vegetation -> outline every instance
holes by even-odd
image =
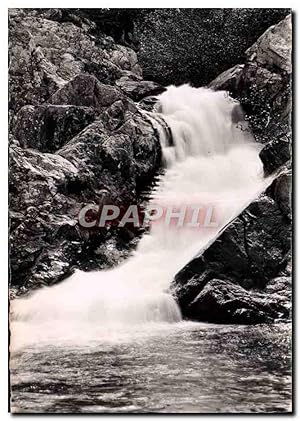
[[[164,85],[171,84],[178,84],[189,82],[196,86],[200,86],[209,82],[222,72],[234,65],[244,61],[244,51],[271,25],[277,23],[289,13],[289,9],[152,9],[136,24],[137,36],[140,42],[139,49],[139,60],[142,66],[145,78],[154,80]]]

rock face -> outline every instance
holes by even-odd
[[[243,310],[243,318],[248,319],[252,322],[260,322],[288,315],[282,308],[267,305],[272,298],[262,292],[271,280],[284,270],[290,258],[291,238],[291,225],[290,220],[281,210],[279,204],[272,198],[264,194],[250,204],[225,230],[211,246],[187,265],[176,275],[172,288],[182,309],[184,316],[198,320],[238,323],[242,320],[236,316],[236,310]],[[268,190],[270,194],[276,189],[277,179]],[[211,306],[211,317],[202,309]],[[266,306],[261,305],[262,300],[266,300]],[[220,292],[213,290],[218,289],[222,287]],[[282,303],[287,306],[288,302]]]
[[[255,200],[228,226],[214,243],[182,269],[176,276],[171,288],[178,301],[184,316],[197,320],[226,323],[260,323],[290,317],[291,294],[290,290],[291,232],[291,174],[290,170],[291,130],[290,116],[291,104],[290,92],[291,68],[291,15],[277,25],[268,29],[246,53],[248,60],[246,64],[236,66],[223,73],[208,86],[215,89],[226,89],[243,104],[246,114],[257,140],[267,144],[260,153],[266,176],[280,170],[265,193]]]
[[[16,112],[24,105],[38,105],[47,100],[69,81],[78,75],[85,73],[92,75],[100,82],[107,84],[112,84],[119,78],[125,75],[131,77],[141,77],[142,73],[141,69],[137,62],[137,57],[135,52],[123,46],[115,44],[112,38],[103,36],[96,39],[89,33],[94,24],[87,20],[67,14],[63,21],[59,21],[58,15],[49,10],[48,11],[29,9],[10,9],[9,35],[10,43],[10,108]]]
[[[37,106],[28,105],[21,108],[16,117],[13,132],[14,137],[19,140],[21,146],[25,148],[35,148],[42,152],[54,152],[70,140],[98,117],[98,111],[92,107],[68,105],[53,105],[45,104]]]
[[[87,74],[79,74],[65,84],[62,88],[58,90],[49,98],[49,103],[58,105],[67,104],[82,106],[89,106],[101,111],[103,110],[117,101],[123,98],[122,92],[117,88],[113,86],[102,84],[104,83],[99,82],[95,76]]]
[[[78,215],[83,206],[90,203],[101,204],[108,203],[123,206],[130,203],[140,203],[144,192],[150,185],[160,165],[161,155],[158,133],[133,101],[160,89],[159,85],[142,80],[142,74],[135,52],[126,47],[117,45],[111,38],[100,34],[97,40],[89,33],[94,24],[64,10],[64,16],[57,10],[12,9],[10,13],[10,166],[9,182],[10,202],[10,253],[11,285],[20,291],[59,281],[77,267],[87,270],[106,267],[115,264],[126,256],[140,233],[137,228],[97,227],[87,230],[78,224]]]
[[[282,213],[290,219],[292,217],[291,213],[291,209],[292,205],[291,200],[292,200],[291,195],[292,175],[290,170],[288,170],[283,173],[279,175],[276,179],[274,183],[274,189],[271,193],[272,196],[277,203]]]
[[[292,29],[291,14],[278,24],[268,29],[259,39],[255,44],[246,51],[246,56],[247,60],[245,64],[238,65],[224,72],[209,84],[210,87],[217,90],[222,89],[228,90],[232,96],[236,97],[242,104],[257,140],[263,143],[269,142],[275,138],[287,138],[290,142],[291,136],[291,124],[290,120],[291,112],[291,70],[292,72],[291,55],[292,45],[291,41],[292,35]]]
[[[281,136],[278,138],[276,138],[266,145],[262,150],[259,155],[263,163],[265,176],[268,176],[281,167],[291,159],[291,145],[290,140],[288,136]]]
[[[276,25],[271,27],[258,39],[256,43],[249,48],[246,52],[251,59],[255,59],[258,64],[263,66],[276,68],[291,74],[292,70],[291,53],[292,43],[291,20],[291,15],[290,15]]]

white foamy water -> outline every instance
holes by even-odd
[[[222,92],[216,92],[203,88],[194,88],[184,85],[180,87],[171,87],[159,97],[162,109],[160,115],[148,114],[157,126],[159,118],[163,118],[171,129],[173,138],[171,144],[163,129],[159,129],[166,170],[153,193],[150,204],[177,207],[199,205],[215,209],[212,219],[218,226],[194,228],[185,225],[176,228],[175,224],[167,225],[163,221],[154,223],[149,232],[141,240],[135,252],[126,262],[111,270],[85,273],[78,271],[68,279],[55,286],[41,289],[27,298],[15,300],[12,304],[12,312],[17,321],[12,323],[12,348],[17,347],[17,342],[24,340],[25,331],[37,332],[36,341],[49,337],[49,323],[51,327],[51,340],[58,340],[80,326],[89,326],[89,330],[100,332],[99,328],[106,332],[121,330],[129,330],[136,325],[157,322],[169,323],[181,321],[180,310],[168,290],[174,275],[217,236],[225,225],[264,190],[269,181],[263,178],[263,167],[258,155],[261,146],[254,142],[245,122],[236,124],[236,116],[239,105]],[[25,324],[31,328],[24,330]]]

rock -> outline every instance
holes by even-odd
[[[263,163],[265,176],[268,176],[281,167],[291,159],[291,147],[290,138],[286,137],[275,139],[266,145],[261,151],[259,155]]]
[[[141,81],[141,70],[137,62],[136,53],[126,47],[118,46],[111,38],[99,33],[96,41],[91,33],[92,23],[75,15],[66,9],[15,9],[10,11],[10,146],[10,174],[9,178],[10,220],[10,286],[19,293],[58,282],[78,268],[86,271],[106,268],[116,264],[126,257],[143,231],[138,228],[118,227],[113,225],[88,229],[81,226],[78,220],[80,210],[87,204],[113,204],[121,207],[142,202],[161,164],[161,151],[158,133],[145,113],[140,112],[137,106],[114,82],[123,77],[136,81]]]
[[[29,147],[37,149],[42,152],[54,152],[59,149],[92,122],[94,121],[97,115],[97,110],[91,107],[67,105],[54,105],[44,104],[46,105],[34,106],[27,105],[20,109],[16,117],[13,129],[14,137],[19,140],[21,146],[25,148]]]
[[[116,87],[100,83],[97,78],[92,75],[84,74],[80,74],[75,77],[53,94],[49,100],[51,104],[61,105],[63,104],[92,107],[98,110],[102,110],[115,102],[124,98],[122,92]]]
[[[91,34],[94,24],[86,19],[79,18],[67,10],[23,9],[10,9],[9,16],[9,38],[10,42],[9,51],[9,75],[10,91],[9,104],[11,112],[15,113],[25,105],[39,105],[50,98],[57,90],[63,87],[66,83],[82,73],[87,73],[94,76],[103,83],[113,84],[116,80],[125,75],[132,74],[141,77],[142,73],[137,61],[136,53],[127,47],[117,45],[111,38],[99,33],[97,39]]]
[[[278,203],[270,197],[264,194],[255,200],[230,224],[214,243],[209,246],[205,251],[189,263],[176,275],[171,288],[181,308],[183,314],[189,317],[189,307],[203,288],[213,278],[229,280],[247,289],[252,288],[262,290],[269,281],[278,275],[287,264],[291,247],[291,226],[290,221],[283,213]],[[276,180],[275,179],[271,189],[275,189]]]
[[[134,74],[141,77],[142,75],[142,69],[138,63],[137,54],[133,50],[121,45],[116,44],[114,49],[108,51],[110,61],[118,66],[122,69],[126,71],[130,71]]]
[[[291,15],[289,15],[277,24],[270,27],[246,52],[247,56],[252,60],[254,59],[259,64],[271,68],[277,68],[290,74],[292,71],[292,26]]]
[[[292,307],[292,280],[291,273],[286,273],[286,276],[280,276],[275,278],[268,282],[263,292],[270,296],[286,309],[285,318],[292,319],[292,312],[291,314]]]
[[[101,120],[91,124],[71,141],[57,152],[76,165],[81,177],[86,180],[98,180],[98,189],[106,189],[111,192],[112,198],[119,201],[121,196],[123,201],[136,201],[136,192],[144,189],[150,182],[160,164],[160,146],[158,137],[149,121],[148,123],[141,114],[129,110],[126,104],[121,103],[116,111],[116,102],[111,108],[107,109]],[[117,122],[116,126],[113,121]],[[113,113],[117,112],[117,116]]]
[[[139,195],[147,189],[160,165],[161,154],[158,136],[149,121],[137,111],[133,104],[126,99],[125,103],[118,101],[99,116],[98,120],[90,124],[54,153],[43,153],[37,150],[21,148],[12,142],[10,161],[11,258],[11,285],[21,287],[26,290],[57,282],[71,273],[74,267],[79,267],[85,270],[98,269],[115,263],[114,256],[109,261],[105,254],[96,253],[109,238],[115,245],[116,255],[123,258],[127,255],[130,244],[135,244],[135,237],[142,233],[137,229],[132,233],[116,227],[85,230],[78,223],[79,210],[87,203],[99,203],[105,190],[109,203],[121,206],[139,202]],[[39,132],[44,136],[36,137],[37,143],[47,137],[42,124]],[[48,112],[50,108],[62,110],[63,106],[45,105],[43,110]],[[46,143],[35,144],[32,139],[34,146],[44,148]],[[118,251],[118,244],[122,244],[123,252]],[[24,127],[31,126],[25,120]],[[79,108],[71,106],[73,111]],[[31,111],[42,111],[38,108]],[[24,118],[30,114],[25,113]]]
[[[21,285],[26,277],[47,251],[59,250],[58,243],[62,240],[58,233],[62,227],[68,226],[72,229],[76,226],[76,214],[80,208],[80,204],[70,197],[68,198],[60,193],[59,186],[64,184],[68,177],[75,176],[77,171],[75,167],[61,156],[41,153],[33,150],[12,146],[10,152],[10,174],[9,181],[11,226],[10,241],[10,258],[11,284],[16,286]],[[32,275],[39,276],[39,272],[33,270]],[[61,255],[64,261],[68,257]],[[69,242],[65,238],[65,243]]]
[[[60,22],[71,22],[78,27],[83,28],[87,31],[95,29],[96,27],[95,23],[84,17],[73,13],[72,9],[58,8],[60,9],[54,8],[49,9],[43,9],[39,11],[39,15],[49,20]]]
[[[213,279],[208,282],[190,304],[187,311],[189,318],[196,320],[218,323],[226,323],[249,324],[264,323],[269,322],[287,315],[288,311],[281,302],[278,302],[277,297],[253,291],[248,291],[241,287],[227,280]]]
[[[291,129],[290,115],[291,111],[291,51],[292,45],[291,41],[292,35],[291,14],[276,25],[268,29],[259,39],[255,44],[246,51],[247,60],[245,64],[237,65],[230,69],[225,71],[208,85],[210,88],[220,90],[229,90],[230,94],[240,101],[246,114],[246,118],[250,123],[254,134],[257,140],[262,143],[267,143],[275,139],[290,137]]]
[[[129,97],[136,101],[140,101],[145,97],[157,95],[161,93],[167,89],[154,82],[150,81],[135,81],[130,79],[126,77],[123,77],[117,81],[116,80],[116,85]]]
[[[242,78],[245,65],[243,64],[241,65],[237,65],[225,71],[218,76],[213,81],[209,83],[208,87],[217,90],[236,91],[240,83],[240,78]]]
[[[276,180],[274,187],[274,198],[276,202],[280,208],[281,212],[285,215],[291,220],[291,199],[292,201],[291,195],[292,177],[291,172],[282,173]]]
[[[142,99],[139,103],[140,108],[144,109],[145,111],[152,112],[161,112],[161,105],[157,97],[150,96]]]
[[[277,294],[283,296],[288,296],[288,298],[291,298],[292,290],[292,286],[291,277],[289,276],[280,276],[282,277],[277,277],[268,282],[264,290],[265,292],[273,294]]]

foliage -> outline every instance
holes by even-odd
[[[148,9],[148,13],[144,13],[136,24],[137,36],[139,40],[139,60],[142,66],[145,78],[154,80],[164,85],[171,84],[180,84],[186,82],[199,86],[207,83],[223,71],[244,60],[244,52],[269,26],[278,22],[289,13],[289,9]]]

